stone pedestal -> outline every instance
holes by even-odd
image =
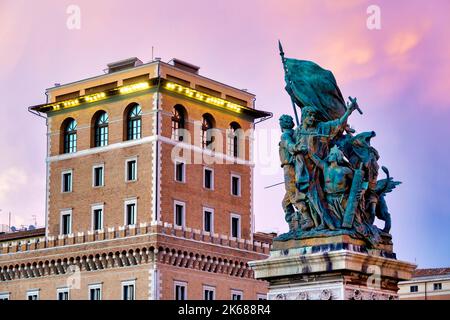
[[[363,241],[353,239],[347,236],[337,236],[337,237],[296,240],[281,242],[275,241],[269,258],[265,260],[253,261],[249,263],[255,272],[255,278],[270,281],[268,299],[273,300],[376,300],[398,299],[398,281],[409,280],[416,266],[396,259],[391,246],[384,246],[368,250]]]

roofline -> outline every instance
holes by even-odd
[[[44,89],[48,92],[50,92],[58,89],[67,87],[96,79],[108,76],[108,75],[119,74],[127,72],[131,70],[134,70],[146,67],[152,64],[154,64],[160,62],[156,60],[154,61],[142,64],[138,66],[126,69],[111,73],[107,73],[87,78],[64,84],[57,86],[55,86]]]
[[[41,104],[28,107],[29,110],[40,112],[47,113],[77,106],[87,103],[100,101],[118,95],[121,90],[125,87],[146,85],[137,90],[142,92],[150,90],[156,87],[158,91],[162,89],[171,92],[164,87],[171,82],[158,76],[157,78],[152,78],[146,81],[126,86],[120,86],[107,90],[104,92],[95,94],[83,95],[74,99],[69,99],[57,102]],[[224,99],[218,98],[217,99],[228,103],[228,107],[223,104],[223,102],[221,107],[231,109],[231,110],[238,109],[237,112],[243,111],[254,119],[262,118],[266,119],[272,117],[272,113],[245,106],[232,103]],[[96,96],[102,94],[101,98],[90,101],[85,101],[92,96]],[[192,92],[196,92],[197,90],[186,87],[184,88]],[[209,96],[205,93],[202,93],[202,96]],[[177,86],[184,87],[177,84],[172,84]],[[204,101],[198,101],[200,102],[209,103]],[[129,93],[135,92],[133,91]]]
[[[246,106],[241,105],[237,105],[239,109],[243,110],[246,113],[255,119],[271,117],[274,115],[270,112],[259,110],[253,107],[253,108]],[[177,92],[175,91],[169,91],[166,86],[167,85],[171,83],[171,82],[165,79],[161,82],[161,87],[162,89],[172,93],[177,94]],[[185,88],[189,90],[192,92],[196,92],[198,90],[189,88]],[[185,87],[181,85],[179,85],[181,84],[172,83],[173,85],[181,87]],[[221,100],[229,102],[228,101],[228,100],[220,98],[218,99]],[[203,101],[199,101],[199,102],[208,104],[209,103]],[[201,94],[207,96],[209,95],[205,93],[204,93]],[[188,99],[192,99],[193,98],[185,97]],[[219,106],[214,106],[217,107]]]
[[[39,237],[45,235],[45,228],[36,228],[38,229],[30,230],[13,232],[7,233],[0,235],[0,242],[6,242],[6,241],[10,242],[16,240],[24,239],[28,238]]]
[[[251,97],[255,97],[256,95],[250,92],[240,89],[237,88],[224,83],[207,77],[198,74],[192,73],[191,73],[182,69],[177,68],[174,66],[162,61],[159,62],[163,64],[166,66],[175,70],[183,72],[193,76],[211,81],[222,86],[224,86],[231,89],[236,90],[243,94],[247,95]]]
[[[406,281],[402,281],[398,283],[400,284],[410,284],[424,282],[436,282],[446,280],[450,280],[450,274],[445,274],[447,275],[432,276],[414,277],[411,279]]]
[[[236,90],[243,94],[247,95],[254,98],[256,95],[252,93],[226,84],[210,78],[197,74],[186,71],[182,69],[177,68],[174,66],[160,60],[155,60],[150,62],[144,63],[138,66],[130,68],[111,73],[107,73],[87,78],[67,83],[57,86],[50,87],[45,89],[47,92],[51,92],[55,90],[68,87],[77,84],[79,84],[104,77],[114,74],[119,74],[128,72],[131,70],[135,70],[147,67],[153,64],[157,64],[158,63],[163,64],[168,67],[195,77],[208,80],[220,85],[231,89]]]

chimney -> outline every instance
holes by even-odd
[[[143,64],[141,60],[136,57],[132,57],[130,58],[114,62],[107,64],[108,69],[107,70],[108,73],[118,72],[119,71],[136,67]]]
[[[179,69],[196,74],[200,73],[199,72],[200,67],[197,66],[181,60],[179,59],[174,58],[168,63]]]

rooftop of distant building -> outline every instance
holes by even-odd
[[[0,242],[11,241],[19,240],[24,239],[30,238],[41,237],[45,236],[45,228],[34,228],[36,229],[31,229],[15,231],[15,232],[0,233]]]
[[[424,269],[416,269],[414,273],[413,274],[413,278],[424,277],[439,276],[450,275],[450,268],[426,268]]]

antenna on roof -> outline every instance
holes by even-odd
[[[154,46],[151,47],[152,49],[151,61],[154,61]]]

